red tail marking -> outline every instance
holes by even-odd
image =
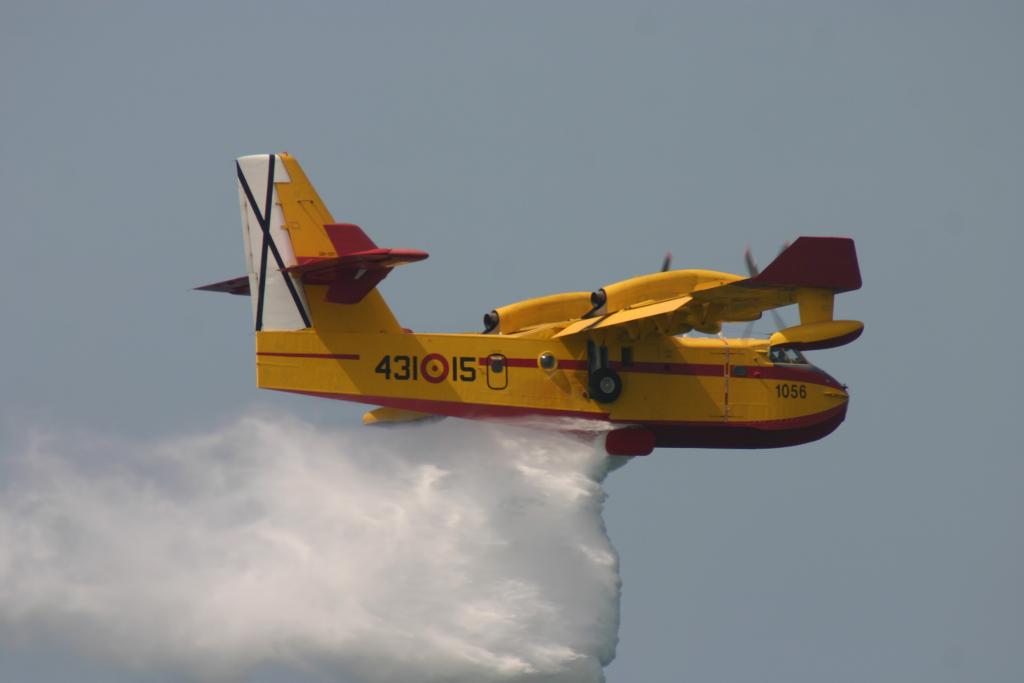
[[[338,256],[376,249],[377,245],[367,236],[359,226],[352,224],[331,224],[323,226]]]
[[[333,303],[350,304],[358,303],[387,276],[394,267],[428,258],[428,253],[419,250],[379,248],[356,224],[332,224],[323,226],[337,253],[336,257],[300,257],[298,265],[287,268],[286,272],[300,275],[304,283],[314,285],[329,285],[326,300]]]

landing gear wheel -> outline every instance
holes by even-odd
[[[620,376],[613,370],[606,368],[602,368],[591,373],[589,383],[589,388],[590,396],[599,403],[610,403],[615,401],[619,396],[622,390],[622,382]]]

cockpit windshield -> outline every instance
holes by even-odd
[[[798,364],[808,364],[808,362],[802,354],[797,350],[793,348],[785,346],[772,346],[769,353],[770,359],[773,363]]]

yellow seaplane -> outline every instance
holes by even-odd
[[[250,296],[255,326],[257,385],[263,388],[379,406],[363,416],[366,424],[390,424],[442,416],[480,419],[539,418],[567,429],[602,433],[608,454],[645,455],[657,447],[771,448],[806,443],[827,436],[844,420],[849,399],[845,386],[804,358],[802,351],[837,347],[858,338],[864,328],[862,322],[834,319],[834,296],[862,286],[853,240],[839,237],[799,237],[761,272],[749,258],[749,277],[707,270],[670,270],[639,276],[589,291],[556,294],[505,305],[485,314],[481,333],[415,333],[401,326],[376,287],[394,268],[428,258],[422,250],[379,248],[357,225],[336,222],[294,158],[284,153],[241,157],[236,164],[248,275],[198,288]],[[799,306],[800,323],[761,339],[722,337],[722,323],[757,321],[765,311],[792,304]],[[692,331],[718,336],[684,336]]]

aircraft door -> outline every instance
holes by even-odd
[[[765,383],[756,379],[761,375],[754,369],[753,376],[750,356],[745,357],[742,351],[730,350],[726,341],[724,384],[724,416],[727,421],[743,421],[755,419],[763,419],[765,415]]]
[[[491,354],[487,359],[487,365],[486,369],[487,375],[487,385],[493,390],[504,390],[508,385],[508,367],[507,358],[501,354]]]
[[[722,348],[713,352],[714,356],[721,360],[721,365],[722,371],[716,382],[721,384],[721,393],[715,392],[715,399],[718,404],[718,408],[713,416],[726,422],[728,422],[732,416],[732,403],[730,399],[730,378],[732,359],[728,342],[724,337],[721,338]]]

